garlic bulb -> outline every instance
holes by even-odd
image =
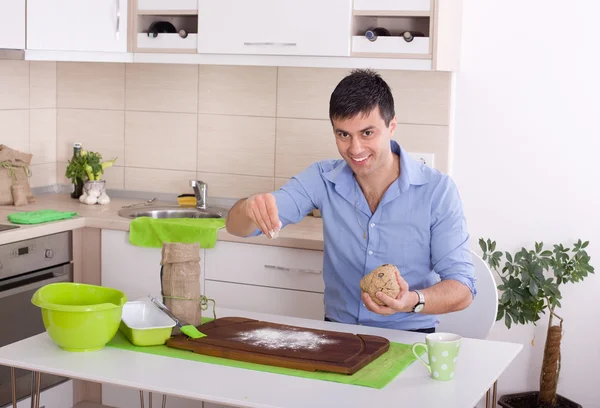
[[[88,195],[85,200],[84,203],[90,205],[96,204],[97,200],[97,197],[90,195]]]
[[[105,193],[104,192],[97,200],[98,204],[104,205],[110,203],[110,199],[108,195]]]
[[[80,196],[79,200],[81,203],[85,203],[85,199],[87,198],[87,195],[88,194],[84,193]]]

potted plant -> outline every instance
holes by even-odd
[[[501,251],[496,250],[496,241],[480,238],[479,244],[483,252],[482,257],[499,276],[501,280],[498,289],[503,292],[499,300],[497,322],[503,318],[508,329],[514,324],[536,324],[540,319],[542,314],[547,314],[548,326],[540,378],[540,390],[536,391],[507,395],[501,397],[497,404],[505,408],[581,408],[582,406],[556,393],[560,371],[561,359],[560,349],[562,334],[563,320],[557,313],[557,309],[561,307],[561,295],[560,288],[561,284],[581,282],[589,273],[594,273],[594,268],[590,263],[590,258],[585,249],[589,243],[580,240],[570,249],[562,244],[553,245],[553,250],[544,249],[543,242],[535,243],[535,250],[522,249],[512,255],[506,251],[504,264],[501,268],[503,255]]]
[[[115,158],[109,161],[102,161],[101,153],[91,152],[82,149],[70,160],[66,170],[66,177],[72,180],[75,185],[75,190],[71,197],[80,199],[81,202],[87,204],[96,204],[94,203],[107,204],[110,200],[106,194],[105,181],[101,179],[105,169],[111,167],[117,159]]]

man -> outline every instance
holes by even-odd
[[[327,320],[431,333],[439,321],[435,315],[465,309],[476,294],[474,272],[468,245],[469,236],[457,188],[449,176],[416,162],[392,139],[396,126],[393,97],[390,88],[378,74],[370,70],[355,70],[338,84],[331,96],[329,113],[338,150],[343,160],[327,160],[315,163],[286,183],[279,191],[257,195],[238,201],[229,212],[226,227],[228,232],[243,237],[265,234],[270,239],[288,224],[299,222],[316,207],[321,211],[324,230],[324,249],[325,315]],[[380,293],[379,298],[386,306],[378,306],[359,286],[360,279],[381,264],[395,264],[400,270],[400,292],[395,299]]]

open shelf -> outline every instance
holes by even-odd
[[[356,16],[388,17],[430,17],[430,11],[413,11],[401,10],[397,11],[391,10],[354,10],[352,15]]]
[[[364,57],[403,58],[431,58],[432,52],[432,47],[430,35],[430,17],[416,16],[412,17],[406,16],[401,17],[378,14],[373,16],[353,16],[351,51],[351,56]],[[375,41],[371,41],[364,36],[367,30],[379,27],[387,29],[391,36],[379,36]],[[415,36],[412,41],[408,42],[400,35],[407,31],[422,33],[425,36]]]
[[[198,15],[188,15],[177,13],[176,15],[172,14],[150,15],[143,14],[137,16],[134,51],[139,52],[186,53],[197,53],[198,37],[197,31],[198,25]],[[162,21],[171,23],[177,31],[183,30],[187,33],[187,37],[183,38],[177,33],[158,33],[158,37],[151,37],[147,35],[153,22]]]

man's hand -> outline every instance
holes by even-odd
[[[260,194],[249,197],[244,203],[244,209],[245,213],[268,238],[276,238],[282,226],[278,216],[278,211],[275,198],[270,192],[265,194]]]
[[[378,299],[386,305],[381,306],[374,302],[368,294],[364,292],[362,294],[362,300],[367,309],[375,313],[382,315],[391,315],[398,312],[411,312],[418,301],[418,295],[414,292],[410,292],[407,282],[398,274],[396,274],[400,289],[400,291],[397,297],[393,298],[381,292],[377,292]]]

